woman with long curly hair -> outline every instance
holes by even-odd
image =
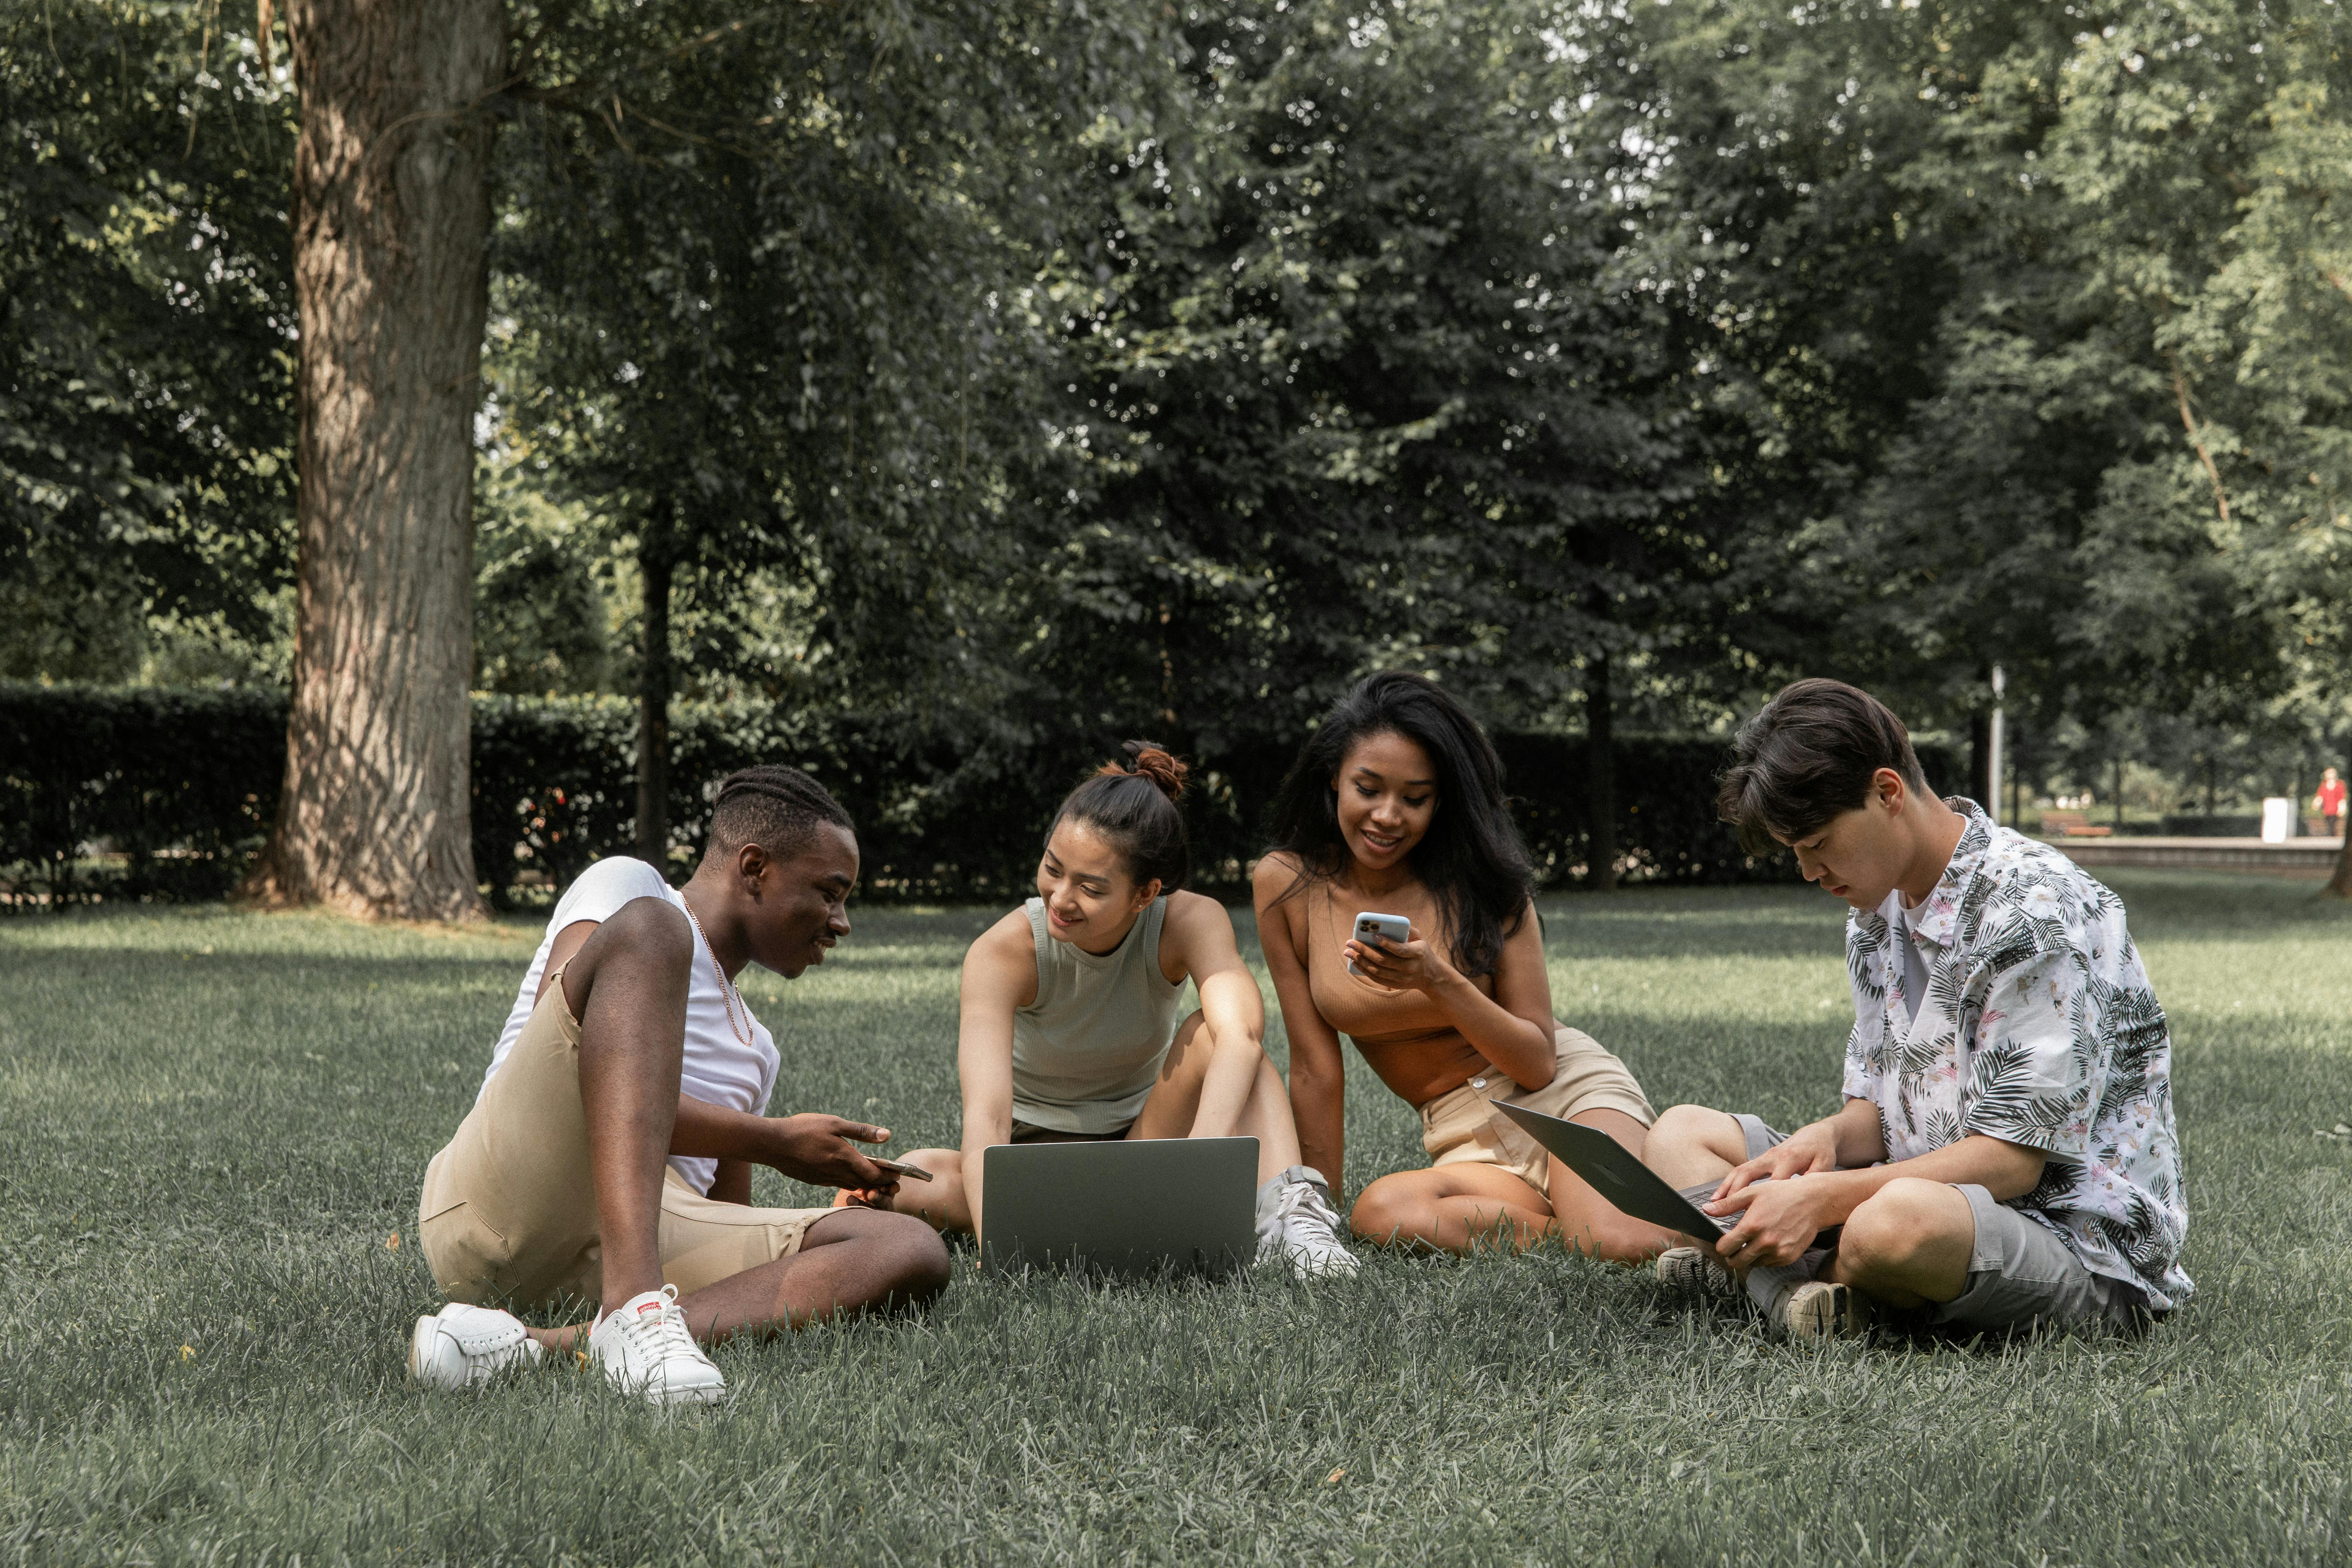
[[[1554,1018],[1528,858],[1506,807],[1500,761],[1480,727],[1455,700],[1425,678],[1391,670],[1369,677],[1332,709],[1300,752],[1275,803],[1275,844],[1253,872],[1261,942],[1278,995],[1290,1047],[1290,1094],[1306,1164],[1339,1177],[1344,1154],[1344,1033],[1383,1082],[1419,1111],[1431,1167],[1384,1174],[1360,1194],[1349,1223],[1363,1238],[1461,1253],[1494,1235],[1522,1249],[1548,1234],[1602,1259],[1638,1262],[1676,1243],[1670,1234],[1622,1214],[1490,1105],[1507,1101],[1600,1128],[1638,1155],[1654,1114],[1638,1083],[1613,1054]],[[1353,920],[1360,910],[1408,918],[1408,940],[1360,939]]]

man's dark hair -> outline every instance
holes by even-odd
[[[1928,788],[1904,723],[1886,707],[1865,691],[1832,679],[1809,679],[1786,686],[1737,731],[1732,763],[1721,777],[1717,798],[1719,817],[1736,827],[1743,847],[1753,854],[1767,854],[1822,829],[1836,816],[1866,804],[1874,773],[1891,768],[1916,792]]]
[[[825,822],[855,832],[850,817],[830,794],[805,773],[788,765],[773,764],[748,768],[726,776],[716,791],[707,853],[732,855],[748,844],[758,844],[776,861],[793,857],[814,836],[818,824]]]
[[[1411,672],[1383,671],[1366,678],[1325,715],[1299,752],[1272,805],[1273,848],[1297,856],[1302,875],[1281,898],[1337,875],[1350,852],[1339,827],[1333,779],[1355,742],[1368,736],[1392,732],[1413,742],[1428,755],[1437,776],[1436,808],[1427,833],[1410,854],[1413,871],[1430,890],[1442,914],[1443,938],[1464,973],[1475,977],[1494,972],[1507,937],[1517,932],[1534,889],[1533,867],[1507,805],[1500,757],[1465,706],[1433,681]]]

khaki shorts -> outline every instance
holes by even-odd
[[[1420,1106],[1424,1148],[1435,1167],[1459,1163],[1488,1163],[1517,1175],[1548,1198],[1549,1155],[1523,1131],[1490,1109],[1493,1103],[1510,1103],[1568,1120],[1593,1109],[1620,1110],[1647,1127],[1655,1116],[1637,1081],[1619,1059],[1583,1032],[1563,1026],[1555,1033],[1556,1068],[1551,1081],[1539,1089],[1524,1089],[1501,1071],[1491,1070]]]
[[[452,1301],[539,1306],[568,1294],[593,1300],[601,1292],[599,1230],[578,1074],[579,1027],[564,997],[559,973],[543,994],[509,1055],[449,1142],[427,1165],[419,1212],[421,1247],[437,1282]],[[763,1209],[717,1201],[697,1193],[673,1170],[665,1171],[658,1242],[664,1278],[683,1294],[798,1251],[807,1227],[832,1209]]]

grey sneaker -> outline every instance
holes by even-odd
[[[1654,1263],[1657,1279],[1669,1287],[1695,1294],[1709,1301],[1732,1301],[1739,1299],[1743,1293],[1738,1279],[1713,1252],[1692,1247],[1676,1247],[1661,1253]]]
[[[1265,1184],[1257,1194],[1258,1263],[1286,1260],[1295,1278],[1349,1277],[1359,1271],[1359,1260],[1338,1238],[1339,1217],[1319,1173],[1303,1165],[1290,1167]]]
[[[1809,1279],[1780,1292],[1767,1314],[1772,1329],[1790,1339],[1801,1342],[1820,1342],[1865,1333],[1870,1326],[1869,1299],[1844,1284]]]

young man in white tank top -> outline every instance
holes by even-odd
[[[462,1387],[582,1342],[614,1383],[661,1403],[717,1401],[725,1384],[700,1345],[887,1304],[919,1303],[946,1286],[946,1249],[921,1222],[871,1209],[761,1209],[748,1206],[754,1163],[818,1184],[887,1189],[893,1179],[849,1142],[887,1141],[889,1131],[826,1115],[765,1116],[780,1066],[775,1043],[735,987],[734,975],[754,960],[789,980],[814,964],[850,929],[843,905],[857,878],[858,852],[845,813],[797,769],[763,766],[730,776],[718,793],[706,857],[684,889],[672,890],[652,865],[622,858],[598,862],[564,893],[522,984],[472,1111],[427,1168],[420,1210],[421,1249],[452,1304],[417,1322],[410,1371],[425,1384]],[[545,1304],[571,1294],[603,1302],[593,1325],[539,1330],[486,1301]]]

